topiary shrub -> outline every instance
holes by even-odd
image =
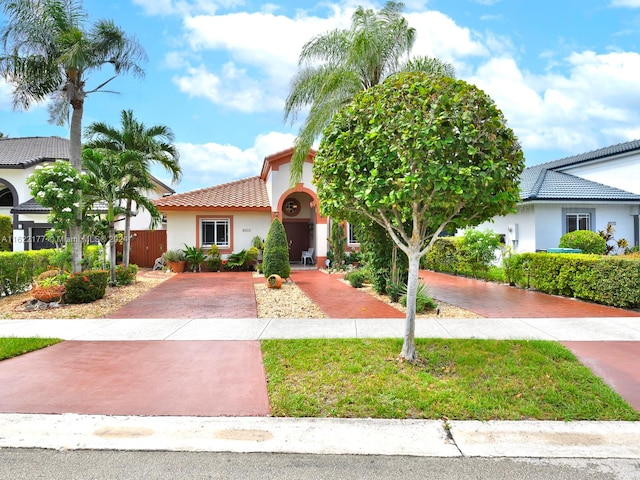
[[[0,215],[0,251],[12,251],[12,239],[13,235],[12,220],[10,216]]]
[[[89,303],[104,297],[109,276],[109,272],[102,270],[95,270],[91,271],[86,271],[71,275],[67,280],[65,284],[66,292],[65,297],[65,301],[70,304]]]
[[[559,248],[570,248],[579,249],[586,254],[591,254],[604,255],[606,251],[606,241],[599,233],[588,230],[575,230],[577,231],[570,232],[562,236],[559,243]]]
[[[285,279],[290,277],[289,250],[285,228],[277,217],[272,222],[267,235],[264,248],[262,270],[265,278],[275,274]]]

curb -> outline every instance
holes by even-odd
[[[416,420],[245,417],[151,417],[78,415],[2,414],[0,418],[0,448],[35,448],[69,450],[197,451],[208,452],[340,454],[361,455],[396,455],[432,457],[584,458],[640,459],[640,422],[543,422],[525,421],[499,422]]]

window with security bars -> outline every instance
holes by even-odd
[[[201,246],[208,247],[215,245],[222,248],[229,248],[230,232],[230,223],[229,219],[201,219]]]

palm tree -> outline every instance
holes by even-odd
[[[52,99],[49,105],[50,121],[61,125],[68,121],[71,106],[70,137],[70,163],[78,171],[82,171],[82,122],[84,102],[88,95],[102,89],[118,75],[129,72],[142,77],[143,71],[137,62],[145,59],[146,55],[135,39],[128,36],[110,20],[100,20],[86,30],[84,23],[87,16],[79,0],[0,0],[6,23],[0,31],[4,51],[0,59],[0,75],[14,87],[13,94],[14,108],[28,109],[33,105]],[[73,260],[73,272],[80,272],[82,255],[81,228],[82,204],[79,190],[76,194],[79,199],[75,224],[71,228]],[[100,70],[105,64],[113,67],[114,75],[94,88],[87,91],[86,83],[90,74]]]
[[[132,187],[132,191],[138,192],[153,189],[152,178],[150,173],[151,163],[157,163],[170,173],[174,182],[179,180],[182,172],[179,163],[179,152],[173,143],[174,135],[169,127],[162,125],[155,125],[148,128],[142,123],[135,119],[131,110],[122,110],[121,115],[121,129],[117,129],[100,122],[93,123],[86,128],[85,135],[89,140],[86,145],[92,148],[98,148],[120,153],[126,152],[130,153],[129,159],[128,182]],[[125,213],[125,223],[123,257],[123,263],[126,268],[129,264],[130,246],[130,223],[132,206],[134,202],[139,206],[143,206],[152,213],[152,218],[157,211],[151,202],[140,202],[133,198],[128,198]]]
[[[145,163],[140,153],[135,151],[113,152],[106,150],[96,150],[85,148],[83,152],[83,160],[85,169],[86,199],[92,203],[103,202],[107,203],[107,211],[104,220],[108,223],[109,231],[108,237],[110,246],[111,270],[111,281],[115,284],[115,262],[116,257],[115,244],[115,223],[120,215],[127,214],[127,209],[123,204],[128,204],[132,201],[150,212],[154,225],[160,221],[161,215],[151,200],[144,195],[145,191],[154,188],[151,180],[140,174],[137,169]]]
[[[415,29],[410,27],[402,14],[404,4],[390,1],[378,12],[360,7],[354,12],[350,29],[346,30],[336,29],[315,37],[305,44],[299,57],[299,70],[290,83],[290,91],[285,104],[285,120],[295,121],[298,113],[306,107],[310,109],[296,139],[291,165],[291,182],[296,183],[301,179],[304,162],[315,140],[339,109],[351,101],[358,92],[377,85],[390,75],[403,71],[419,71],[442,76],[455,76],[455,69],[448,63],[432,57],[407,58],[415,40]]]

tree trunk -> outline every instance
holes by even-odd
[[[116,285],[116,252],[115,229],[115,224],[113,221],[109,223],[109,237],[110,259],[111,257],[110,266],[110,279],[111,285]]]
[[[126,204],[125,221],[124,235],[123,246],[123,266],[125,269],[129,267],[130,247],[130,230],[131,216],[132,200],[128,199]]]
[[[70,129],[70,143],[69,160],[71,165],[78,173],[82,173],[82,154],[81,133],[82,127],[83,105],[82,101],[72,102],[72,115]],[[83,210],[82,197],[82,191],[77,189],[75,193],[79,206],[75,212],[75,220],[70,229],[70,233],[72,249],[72,269],[73,273],[79,273],[82,269],[83,248],[82,233],[82,214]]]
[[[406,319],[404,339],[402,350],[400,356],[405,359],[412,362],[417,359],[415,344],[415,328],[416,306],[416,301],[418,282],[419,264],[420,258],[419,251],[419,247],[410,248],[408,257],[409,265],[407,289],[406,312]]]

